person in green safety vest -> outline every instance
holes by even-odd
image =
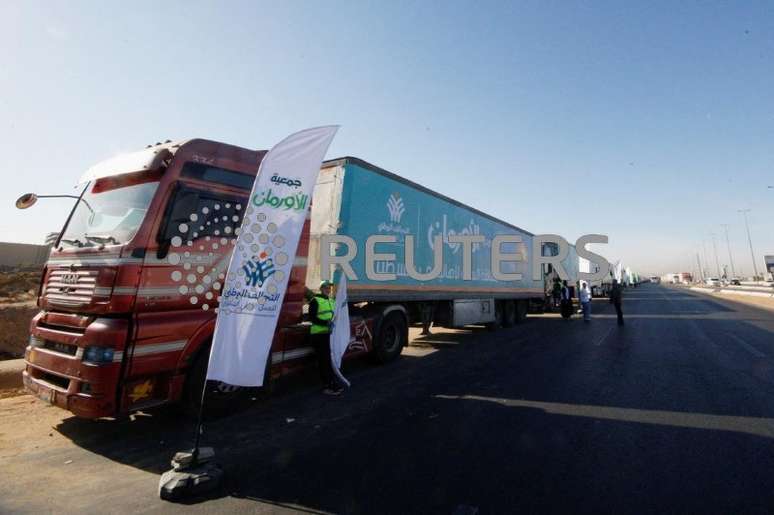
[[[315,349],[317,357],[320,376],[324,386],[324,393],[330,395],[338,395],[343,391],[343,387],[339,384],[335,377],[331,358],[330,339],[331,329],[335,306],[335,299],[331,296],[333,284],[329,281],[322,281],[320,285],[320,293],[314,295],[309,304],[309,317],[312,323],[310,330],[311,342]]]

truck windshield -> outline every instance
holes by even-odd
[[[156,181],[146,182],[108,189],[99,180],[90,185],[77,205],[72,217],[62,236],[61,244],[80,247],[119,244],[127,242],[134,236],[143,220],[159,183]]]

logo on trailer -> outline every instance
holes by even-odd
[[[366,322],[363,319],[354,329],[354,334],[352,334],[346,351],[364,351],[369,350],[365,341],[372,342],[372,336]]]
[[[411,233],[411,229],[400,224],[402,217],[406,210],[404,202],[399,193],[393,191],[390,195],[386,203],[387,210],[389,215],[389,222],[385,221],[378,224],[377,229],[381,233],[394,233],[403,235]]]
[[[402,215],[405,211],[404,204],[398,193],[392,193],[389,198],[387,202],[387,207],[389,214],[391,222],[396,223],[400,223]]]

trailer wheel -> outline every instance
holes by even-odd
[[[377,336],[374,343],[374,355],[380,363],[387,363],[397,358],[406,344],[408,339],[408,327],[405,319],[401,313],[397,312],[391,312],[385,316],[380,325]]]
[[[503,302],[503,327],[508,328],[513,326],[516,322],[516,305],[515,301],[509,300]]]

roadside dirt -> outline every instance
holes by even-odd
[[[35,300],[40,279],[40,271],[6,271],[0,272],[0,360],[7,359],[22,358],[28,341],[29,327],[30,321],[38,311]]]
[[[40,280],[41,271],[18,270],[16,271],[0,271],[0,304],[7,304],[34,301]]]
[[[22,388],[9,388],[5,389],[0,389],[0,399],[4,399],[23,395],[27,392]]]
[[[13,359],[23,357],[25,348],[28,342],[30,321],[38,311],[34,301],[30,301],[20,305],[16,304],[11,306],[0,304],[0,360],[5,359]]]
[[[3,421],[0,431],[0,459],[18,455],[31,450],[41,448],[51,448],[72,445],[71,441],[55,430],[55,426],[59,424],[65,419],[72,418],[71,414],[60,409],[46,404],[29,395],[25,394],[10,398],[4,398],[0,404],[0,417]]]
[[[720,293],[706,292],[709,294],[718,299],[723,299],[748,305],[763,308],[774,311],[774,298],[766,297]]]

